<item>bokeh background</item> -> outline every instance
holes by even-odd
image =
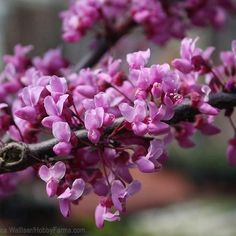
[[[212,137],[208,137],[195,134],[196,146],[188,150],[179,148],[175,143],[170,148],[170,158],[163,170],[154,174],[144,174],[134,171],[134,176],[142,182],[142,190],[128,201],[127,215],[123,216],[120,222],[112,223],[106,223],[104,230],[97,230],[94,225],[94,209],[98,201],[97,197],[92,195],[82,201],[80,205],[74,208],[72,216],[68,219],[61,218],[56,200],[46,198],[45,185],[40,180],[30,180],[20,186],[17,192],[9,198],[0,200],[0,229],[13,226],[22,227],[37,227],[80,228],[81,232],[74,234],[66,232],[59,232],[53,235],[102,235],[121,236],[125,235],[150,236],[201,236],[205,235],[224,236],[236,236],[236,169],[228,166],[225,152],[227,140],[234,135],[229,125],[223,118],[218,118],[216,122],[222,130],[222,134]],[[0,58],[5,54],[11,53],[15,44],[20,43],[24,45],[33,44],[34,48],[32,55],[41,55],[50,48],[61,47],[65,56],[76,64],[88,53],[92,35],[90,32],[79,44],[69,45],[64,43],[61,38],[61,23],[58,17],[58,12],[66,8],[66,0],[0,0]],[[166,46],[161,48],[146,40],[139,28],[123,39],[111,52],[114,57],[125,58],[126,53],[142,49],[151,48],[153,63],[169,62],[178,55],[180,42],[176,40],[169,41]],[[217,53],[221,50],[229,50],[232,39],[236,39],[236,16],[231,16],[224,27],[219,32],[211,29],[195,29],[188,33],[190,37],[200,36],[199,44],[203,47],[214,45],[217,49],[214,55],[217,63]],[[0,235],[15,235],[13,234],[5,233],[0,230]],[[0,67],[3,63],[0,59]]]

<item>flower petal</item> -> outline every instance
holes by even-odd
[[[76,200],[80,197],[81,197],[83,193],[85,188],[85,184],[84,180],[80,178],[81,179],[77,179],[73,182],[71,190],[72,194],[70,198],[70,200]]]
[[[139,170],[145,173],[150,173],[154,171],[155,170],[155,166],[154,163],[149,160],[144,158],[140,158],[140,159],[136,161],[136,163],[138,167]]]
[[[39,176],[43,181],[48,182],[51,177],[51,174],[49,169],[46,165],[42,165],[39,169]]]
[[[52,132],[54,136],[55,137],[56,137],[58,141],[63,142],[67,142],[67,144],[70,140],[71,136],[71,132],[70,127],[67,122],[64,122],[61,121],[53,123],[52,128]]]
[[[66,172],[66,165],[61,161],[57,161],[59,162],[56,162],[54,166],[50,168],[51,177],[52,176],[54,177],[52,178],[59,180],[63,178]]]
[[[58,182],[54,179],[50,179],[47,183],[46,187],[46,191],[48,196],[51,197],[55,196],[57,191],[58,186]]]
[[[70,201],[69,201],[66,199],[60,199],[59,202],[60,210],[63,216],[65,217],[69,217],[71,209],[70,205]]]

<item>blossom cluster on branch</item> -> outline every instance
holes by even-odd
[[[96,24],[101,21],[102,26],[111,30],[114,30],[114,25],[117,27],[129,19],[141,26],[142,26],[148,38],[149,38],[156,43],[163,44],[173,37],[179,39],[184,37],[188,29],[194,26],[209,26],[218,27],[222,26],[226,18],[226,11],[236,10],[236,6],[234,2],[230,0],[176,0],[109,0],[72,0],[69,9],[61,13],[61,17],[63,21],[63,38],[68,42],[78,42],[84,34]]]
[[[102,228],[105,220],[115,221],[120,219],[120,214],[126,210],[126,200],[140,189],[141,185],[138,180],[134,180],[130,172],[133,167],[144,173],[159,171],[168,158],[167,148],[175,139],[182,148],[194,147],[193,135],[198,131],[205,135],[215,135],[221,131],[213,123],[221,108],[225,110],[225,114],[235,132],[235,136],[228,142],[227,155],[230,164],[236,165],[236,128],[231,118],[236,99],[227,106],[216,106],[210,101],[210,97],[221,93],[236,95],[236,41],[232,42],[231,51],[221,52],[219,65],[215,65],[211,58],[214,48],[200,49],[196,44],[198,39],[183,38],[180,49],[180,57],[173,59],[171,64],[149,64],[151,50],[129,53],[126,58],[126,62],[107,56],[94,68],[84,68],[78,71],[63,57],[59,49],[50,50],[41,57],[31,58],[27,55],[33,47],[16,45],[13,55],[5,55],[4,60],[5,66],[0,76],[0,125],[3,148],[0,152],[0,194],[4,196],[14,188],[18,182],[30,174],[28,169],[14,173],[15,169],[8,169],[15,164],[25,168],[26,157],[31,159],[28,163],[46,184],[47,195],[58,199],[61,212],[65,217],[70,216],[71,204],[77,204],[92,191],[101,198],[95,211],[96,227]],[[119,23],[120,13],[125,15],[122,21],[129,20],[131,16],[136,23],[140,24],[146,29],[148,36],[158,43],[166,42],[170,37],[184,37],[178,33],[188,28],[190,24],[201,25],[211,24],[218,25],[224,21],[224,10],[230,7],[230,1],[211,0],[207,1],[195,1],[191,0],[170,2],[171,1],[147,1],[108,1],[78,0],[71,3],[70,9],[62,13],[64,34],[64,38],[69,41],[77,41],[98,20],[104,21],[106,27]],[[174,119],[179,108],[187,107],[192,109],[191,119]],[[33,145],[42,146],[40,154],[30,151],[27,145]],[[49,146],[52,150],[44,149],[45,137],[53,138]],[[87,140],[81,137],[77,132],[84,130]],[[19,144],[8,144],[7,137]],[[210,18],[198,17],[211,13]],[[127,71],[121,68],[126,64]],[[160,30],[154,32],[150,27]]]

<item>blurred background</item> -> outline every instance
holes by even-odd
[[[153,174],[142,174],[134,171],[134,176],[142,182],[142,190],[128,201],[127,214],[121,218],[121,222],[107,223],[103,231],[95,229],[93,216],[95,207],[98,202],[97,197],[92,195],[82,201],[80,205],[74,208],[72,217],[65,219],[60,215],[57,201],[46,198],[45,185],[40,181],[30,181],[19,187],[19,191],[9,198],[0,200],[0,235],[15,235],[4,232],[4,228],[13,226],[22,227],[52,227],[79,228],[76,235],[116,235],[159,236],[200,236],[204,235],[225,236],[236,236],[236,169],[228,166],[225,152],[227,140],[234,135],[229,124],[219,117],[217,122],[222,131],[219,135],[211,137],[195,135],[196,146],[188,150],[179,148],[175,143],[170,147],[170,158],[165,167],[161,172]],[[88,51],[91,43],[91,34],[87,35],[79,44],[69,45],[64,43],[61,38],[61,23],[58,17],[58,12],[66,8],[66,1],[62,0],[0,0],[0,57],[12,52],[14,45],[18,43],[25,45],[32,44],[34,48],[32,55],[41,55],[50,48],[61,47],[65,56],[75,63],[79,62]],[[152,54],[152,63],[170,62],[174,57],[178,56],[180,42],[175,40],[170,41],[165,47],[160,48],[147,41],[139,28],[123,39],[112,52],[112,56],[124,58],[126,53],[150,47]],[[231,16],[224,28],[217,32],[209,28],[192,30],[188,35],[193,37],[200,36],[199,44],[203,47],[214,45],[217,49],[214,55],[217,62],[217,54],[221,49],[229,50],[231,41],[236,38],[235,23],[236,25],[236,17]],[[75,235],[69,232],[58,232],[52,235]]]

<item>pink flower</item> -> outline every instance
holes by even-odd
[[[146,102],[138,99],[134,101],[134,107],[132,107],[126,103],[121,103],[119,106],[120,112],[129,123],[132,123],[132,128],[135,134],[140,135],[144,135],[147,131],[147,125],[144,121],[147,115],[147,109]]]
[[[29,86],[24,88],[22,92],[21,97],[23,101],[26,106],[23,107],[15,111],[15,115],[24,120],[26,120],[30,122],[34,122],[36,120],[38,113],[36,106],[37,106],[41,95],[44,89],[44,87],[42,86],[35,86],[31,85]]]
[[[200,104],[199,102],[198,108],[201,113],[214,116],[218,114],[219,112],[220,111],[216,108],[215,108],[209,104],[207,103],[201,102]]]
[[[72,1],[68,10],[61,13],[60,15],[63,21],[63,38],[68,42],[74,42],[79,41],[82,35],[84,35],[87,30],[100,18],[99,9],[98,10],[99,5],[99,1],[95,0],[87,0],[85,1]]]
[[[70,202],[77,200],[81,197],[85,189],[85,184],[84,180],[80,178],[75,180],[74,181],[71,188],[68,187],[63,193],[58,196],[60,209],[61,212],[64,217],[68,217],[70,214],[71,209]]]
[[[141,186],[140,182],[136,180],[135,180],[126,187],[124,186],[120,180],[116,180],[112,182],[111,190],[112,200],[114,205],[117,210],[122,211],[124,210],[123,204],[125,203],[126,198],[133,195],[140,190]]]
[[[110,107],[110,96],[109,98],[108,94],[101,92],[97,94],[94,97],[94,103],[95,107],[99,107],[108,108]]]
[[[52,126],[52,132],[54,136],[60,142],[53,147],[53,151],[58,155],[66,155],[70,153],[72,147],[70,143],[71,136],[71,132],[70,127],[67,122],[57,121],[59,122],[54,122]]]
[[[186,59],[174,59],[172,63],[173,66],[178,70],[185,74],[186,74],[190,73],[193,69],[193,67],[190,61]]]
[[[49,197],[51,197],[55,196],[57,191],[58,185],[60,181],[64,176],[66,171],[66,167],[64,163],[60,161],[56,163],[55,164],[55,165],[49,168],[47,166],[43,165],[40,167],[39,172],[39,177],[44,181],[47,183],[46,188],[47,193]]]
[[[133,69],[139,69],[143,67],[147,64],[150,57],[150,49],[145,50],[147,51],[140,51],[128,54],[126,59],[128,63],[130,68]]]
[[[46,127],[51,128],[54,122],[62,121],[62,117],[63,113],[64,105],[69,96],[70,95],[66,94],[61,96],[60,96],[57,102],[56,103],[53,98],[54,97],[48,96],[44,99],[44,106],[46,111],[49,116],[44,118],[42,121],[42,124]]]
[[[29,87],[25,87],[22,92],[21,97],[25,105],[29,106],[33,106],[32,107],[37,105],[39,101],[41,94],[44,88],[43,86],[27,86]]]
[[[29,60],[26,55],[31,51],[33,47],[31,45],[25,46],[23,46],[19,44],[14,47],[14,55],[5,55],[3,59],[6,64],[12,64],[17,71],[24,71],[27,66],[28,66],[29,62]]]
[[[104,224],[104,220],[112,222],[115,221],[120,220],[119,213],[117,210],[115,213],[112,213],[110,212],[108,207],[104,206],[101,204],[100,204],[96,207],[95,212],[95,219],[97,228],[103,228]]]
[[[148,126],[148,133],[154,135],[158,135],[167,133],[170,129],[169,125],[163,122],[160,121],[163,120],[167,117],[168,113],[168,110],[162,105],[158,108],[155,103],[151,102],[150,101],[148,105],[149,109],[149,113]]]
[[[160,163],[158,163],[158,158],[163,154],[164,150],[164,145],[165,145],[163,141],[159,139],[155,139],[151,141],[150,144],[147,155],[146,156],[142,156],[135,162],[137,165],[140,171],[147,173],[153,172],[155,169],[156,168],[160,168]]]
[[[45,53],[43,57],[42,58],[38,57],[36,57],[33,59],[33,63],[36,68],[45,75],[56,75],[60,74],[60,70],[67,67],[68,66],[68,62],[62,57],[61,49],[57,48],[58,49],[52,49]]]
[[[65,79],[65,78],[62,77],[52,76],[50,80],[49,85],[46,86],[48,90],[51,94],[51,95],[54,99],[56,101],[58,100],[60,96],[64,95],[67,91],[67,83]]]
[[[208,103],[207,102],[209,94],[209,92],[205,93],[205,91],[201,91],[202,94],[201,94],[197,92],[193,91],[191,94],[192,105],[197,108],[203,114],[209,115],[211,116],[215,116],[219,113],[219,109],[216,108],[212,106]]]
[[[88,131],[88,138],[92,141],[90,142],[96,143],[99,141],[100,135],[101,135],[99,130],[103,125],[105,114],[104,109],[101,107],[96,107],[98,108],[87,110],[85,113],[85,120],[84,118],[85,127]]]
[[[207,69],[207,65],[206,63],[209,58],[214,50],[214,48],[212,47],[207,48],[204,52],[202,49],[196,47],[197,38],[194,40],[190,38],[184,38],[181,43],[181,48],[180,52],[181,58],[175,59],[172,63],[174,67],[183,73],[186,74],[190,73],[192,71],[196,70],[198,71]]]

